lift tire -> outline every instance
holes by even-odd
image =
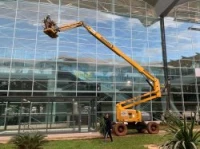
[[[114,131],[117,136],[125,136],[127,133],[127,126],[125,124],[121,123],[118,123],[114,125]]]
[[[147,125],[147,130],[149,134],[157,134],[159,131],[159,125],[157,123],[153,122],[149,122]]]

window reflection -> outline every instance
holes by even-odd
[[[164,80],[163,62],[160,33],[160,25],[150,5],[142,1],[127,1],[120,4],[120,0],[115,0],[113,5],[112,0],[106,1],[81,1],[75,0],[71,4],[66,1],[58,1],[50,3],[43,1],[4,1],[0,6],[0,55],[1,59],[0,66],[0,85],[1,95],[6,96],[8,91],[9,96],[78,96],[76,95],[86,96],[90,95],[99,96],[102,101],[98,103],[106,107],[99,107],[99,113],[103,113],[109,111],[114,114],[113,107],[116,101],[120,101],[152,90],[147,84],[144,77],[122,59],[88,33],[84,28],[79,28],[60,33],[57,39],[51,39],[42,32],[43,28],[41,22],[46,15],[50,13],[54,20],[60,24],[83,20],[104,36],[112,43],[119,47],[121,50],[140,64],[147,70],[159,79],[163,84]],[[199,68],[199,63],[200,57],[199,53],[200,34],[198,31],[188,30],[189,27],[200,26],[196,23],[183,21],[179,22],[182,19],[191,19],[194,17],[191,11],[197,11],[197,6],[194,2],[190,2],[177,9],[176,17],[171,13],[165,19],[165,26],[167,46],[168,69],[171,82],[172,102],[175,108],[179,110],[188,109],[193,106],[191,102],[198,103],[200,88],[199,78],[195,76],[195,68]],[[143,105],[139,108],[146,111],[155,113],[161,110],[161,105],[164,104],[164,96],[163,100]],[[187,14],[181,13],[187,9]],[[153,105],[153,109],[149,108]],[[155,117],[159,117],[154,114]]]

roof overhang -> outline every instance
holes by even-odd
[[[190,1],[192,0],[169,0],[165,1],[161,0],[158,0],[154,8],[157,15],[160,16],[164,17],[168,15],[168,13],[176,6]]]
[[[49,4],[55,7],[56,9],[57,5],[65,6],[62,8],[68,7],[75,8],[79,7],[80,8],[94,10],[98,9],[98,11],[109,14],[114,14],[119,16],[123,16],[129,18],[137,18],[146,27],[151,25],[158,21],[160,16],[164,17],[165,16],[169,16],[173,18],[174,18],[174,20],[189,22],[200,22],[198,17],[199,7],[200,1],[196,0],[196,4],[194,0],[97,0],[65,0],[61,1],[55,0],[40,0],[41,5],[42,4],[49,5]],[[35,3],[37,1],[33,0],[24,0],[22,1]],[[51,14],[53,13],[52,9],[48,9],[50,10],[45,10],[46,13],[50,13]],[[14,2],[13,0],[8,0],[10,1],[5,1],[4,3],[13,1]],[[189,2],[191,3],[186,3]],[[188,4],[189,6],[186,5]]]

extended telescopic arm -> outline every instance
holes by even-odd
[[[83,27],[92,35],[102,43],[110,49],[119,56],[121,57],[134,67],[136,69],[147,78],[147,80],[148,84],[152,87],[152,91],[149,92],[140,96],[133,98],[120,102],[115,106],[120,109],[128,109],[138,105],[145,102],[161,97],[160,84],[158,79],[153,76],[135,61],[133,60],[119,49],[119,48],[112,44],[104,37],[99,33],[97,32],[92,28],[84,23],[85,22],[80,21],[80,22],[73,23],[60,26],[59,28],[58,26],[60,32],[64,31],[79,27]],[[53,38],[55,38],[59,35],[57,35],[58,31],[57,32],[56,28],[50,27],[52,28],[48,28],[44,29],[44,33]]]

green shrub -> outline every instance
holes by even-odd
[[[186,118],[184,117],[182,121],[178,116],[177,116],[170,113],[167,113],[165,117],[166,122],[165,122],[169,127],[169,134],[173,135],[172,136],[172,138],[168,141],[164,143],[161,147],[163,149],[197,149],[197,145],[199,144],[200,140],[200,131],[194,131],[195,118],[196,114],[193,117],[191,114],[191,120],[188,124]]]
[[[104,137],[106,130],[106,126],[105,122],[104,117],[101,117],[99,120],[99,125],[98,129],[101,135],[102,134]]]
[[[30,133],[18,134],[12,138],[11,137],[10,143],[14,144],[15,145],[17,149],[43,149],[43,145],[48,142],[47,141],[45,138],[45,136],[37,132],[38,133]]]

